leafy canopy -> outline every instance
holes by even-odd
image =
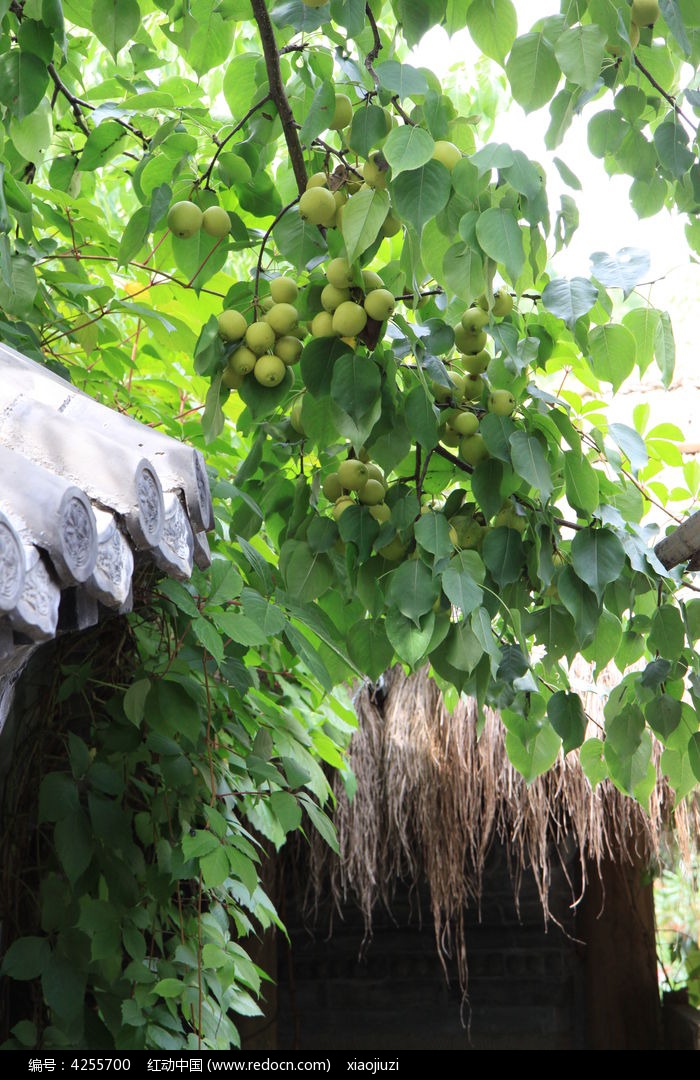
[[[688,216],[688,243],[699,252],[700,167],[696,150],[700,14],[693,0],[663,0],[654,26],[636,26],[627,0],[565,0],[532,26],[512,0],[334,1],[318,8],[297,0],[123,0],[15,0],[0,5],[2,136],[0,203],[0,337],[108,403],[204,448],[214,479],[217,521],[213,572],[187,586],[163,586],[158,618],[139,623],[137,681],[116,690],[111,712],[139,735],[125,761],[126,776],[158,775],[133,802],[71,742],[70,769],[46,776],[41,813],[54,830],[56,888],[77,899],[47,942],[29,933],[10,947],[3,970],[15,979],[41,976],[51,1042],[81,1038],[95,1014],[114,1045],[231,1045],[238,1033],[220,1014],[252,1011],[261,976],[229,933],[277,920],[259,884],[256,852],[241,819],[279,845],[304,811],[332,843],[320,759],[336,767],[351,726],[333,687],[358,673],[375,679],[396,659],[416,670],[428,662],[450,701],[463,692],[502,710],[511,758],[529,782],[562,753],[577,752],[592,785],[606,778],[644,803],[654,783],[650,733],[663,742],[662,768],[681,799],[698,781],[699,601],[678,598],[679,572],[667,573],[652,553],[651,507],[688,506],[698,489],[697,468],[682,464],[673,425],[651,427],[643,406],[631,426],[608,420],[608,402],[629,376],[655,365],[666,387],[673,376],[674,344],[669,315],[644,301],[647,257],[635,248],[592,254],[589,276],[557,277],[548,262],[576,230],[576,161],[556,164],[570,192],[551,208],[541,162],[491,137],[495,115],[513,99],[527,111],[549,108],[548,150],[557,149],[576,114],[587,116],[588,148],[609,172],[629,175],[631,204],[642,218],[670,205]],[[639,663],[609,699],[601,739],[586,739],[586,717],[567,670],[580,651],[599,673],[613,657],[620,669]],[[452,35],[465,29],[483,55],[468,81],[461,71],[442,82],[408,55],[426,31],[439,23]],[[92,787],[122,816],[127,841],[116,856],[99,840],[99,813],[84,795]],[[136,887],[118,903],[106,857],[120,859]],[[156,856],[163,876],[154,882],[130,845]],[[117,747],[98,738],[95,761],[113,769]],[[188,702],[181,733],[172,729],[173,694]],[[13,1038],[32,1046],[38,1029],[22,1019]],[[179,880],[197,883],[183,906]],[[66,995],[69,968],[84,980]],[[64,839],[80,834],[79,854]]]

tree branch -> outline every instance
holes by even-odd
[[[458,457],[439,445],[434,448],[432,452],[440,456],[449,461],[463,471],[471,474],[475,471],[472,466],[464,462]]]
[[[292,110],[285,92],[279,64],[279,55],[273,30],[264,0],[250,0],[253,13],[259,32],[265,60],[271,97],[278,110],[298,189],[300,195],[305,191],[307,180],[306,168]]]
[[[86,122],[83,110],[87,109],[93,111],[96,107],[72,93],[61,79],[52,62],[47,65],[47,69],[56,89],[56,92],[60,92],[70,103],[77,125],[86,135],[90,136],[90,129]],[[141,130],[128,122],[118,117],[112,117],[114,121],[139,139],[145,149],[148,149],[149,141]]]
[[[372,78],[377,89],[379,88],[379,79],[374,69],[373,65],[381,50],[382,46],[377,24],[369,3],[365,5],[366,15],[371,27],[373,36],[373,48],[367,55],[365,59],[365,66]]]
[[[694,133],[695,131],[695,126],[691,120],[686,116],[678,104],[674,96],[669,93],[662,87],[651,73],[639,59],[635,52],[634,57],[635,65],[650,83],[673,108],[674,112],[686,122]]]

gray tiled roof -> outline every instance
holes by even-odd
[[[117,610],[129,610],[135,559],[150,559],[167,574],[184,580],[191,575],[193,563],[205,568],[210,562],[206,533],[213,528],[213,512],[205,464],[199,452],[97,402],[39,364],[0,343],[0,672],[14,668],[13,657],[28,645],[49,639],[63,628],[89,626],[99,618],[100,605]]]

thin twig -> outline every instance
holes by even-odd
[[[695,125],[691,119],[686,116],[674,97],[661,86],[651,73],[634,53],[634,61],[636,66],[649,82],[671,106],[676,114],[686,122],[694,133],[695,131]]]
[[[449,461],[463,471],[471,474],[475,471],[472,466],[464,462],[455,455],[441,446],[437,445],[432,452],[438,455]]]
[[[415,123],[400,105],[398,95],[394,95],[391,99],[392,104],[407,125],[416,126]]]
[[[275,226],[285,214],[295,205],[299,202],[300,195],[282,208],[268,228],[262,239],[256,267],[254,282],[254,297],[253,301],[257,317],[257,302],[259,287],[259,280],[262,268],[262,261],[266,245]]]
[[[266,65],[271,96],[277,108],[300,196],[305,190],[307,182],[306,168],[292,110],[285,92],[279,62],[279,54],[265,0],[250,0],[255,20],[258,27]]]
[[[223,149],[255,113],[260,108],[272,99],[272,95],[269,93],[249,109],[242,119],[237,123],[229,134],[217,144],[217,149],[205,173],[195,182],[194,187],[198,187],[203,183],[207,187],[215,164]]]
[[[94,111],[96,107],[73,93],[61,79],[52,62],[47,65],[47,69],[57,91],[61,93],[70,103],[77,124],[84,133],[89,136],[91,132],[86,122],[83,109]],[[139,139],[145,150],[149,145],[149,141],[142,131],[120,117],[111,117],[114,121]]]

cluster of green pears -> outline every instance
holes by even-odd
[[[370,270],[356,271],[346,259],[338,257],[327,263],[324,278],[312,278],[313,296],[318,298],[317,310],[306,323],[300,324],[296,303],[300,288],[292,277],[278,276],[269,281],[269,293],[256,303],[257,316],[250,324],[242,313],[234,309],[226,309],[218,317],[219,335],[230,349],[222,382],[229,389],[238,389],[249,374],[262,386],[273,388],[282,382],[287,367],[298,363],[306,338],[341,338],[353,344],[359,336],[373,329],[375,339],[381,327],[393,314],[396,302],[392,292],[385,288],[381,276]],[[301,435],[299,403],[291,418],[292,425]]]
[[[494,295],[491,306],[485,294],[481,296],[464,312],[458,325],[454,327],[455,344],[460,356],[451,364],[449,385],[433,380],[432,389],[436,402],[442,406],[440,440],[444,446],[457,449],[460,458],[466,463],[475,467],[489,456],[488,449],[479,431],[480,417],[486,411],[502,416],[511,416],[517,404],[511,392],[504,389],[490,389],[484,376],[491,358],[488,348],[487,328],[492,317],[502,318],[513,310],[513,298],[506,289],[499,289]]]
[[[216,205],[211,206],[203,211],[193,201],[183,200],[173,204],[170,208],[167,219],[167,225],[170,231],[177,237],[183,239],[191,239],[200,229],[210,236],[220,241],[231,232],[231,223],[228,213],[223,207]]]
[[[236,309],[225,309],[218,317],[219,335],[230,348],[222,383],[229,389],[238,389],[247,375],[251,375],[260,385],[271,388],[281,384],[287,368],[298,361],[302,351],[302,339],[306,337],[306,330],[299,326],[299,315],[295,302],[298,296],[298,286],[292,277],[280,276],[270,280],[270,292],[259,304],[254,321],[248,323],[244,315]]]
[[[359,458],[347,458],[340,463],[337,470],[327,475],[322,482],[321,489],[325,497],[332,503],[331,513],[336,523],[348,508],[355,505],[366,505],[370,514],[381,526],[391,520],[391,511],[385,500],[388,487],[383,470],[377,465],[369,460],[368,456],[363,450]],[[399,558],[403,555],[405,548],[396,536],[379,549],[383,557],[390,559]]]

